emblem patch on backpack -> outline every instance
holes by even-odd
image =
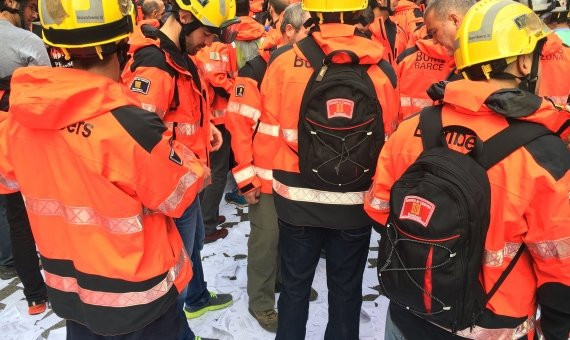
[[[355,103],[351,100],[342,98],[331,99],[326,101],[327,109],[327,115],[328,119],[337,118],[343,118],[352,119],[353,115],[354,107]]]
[[[416,196],[406,196],[403,203],[399,218],[404,219],[415,221],[425,227],[428,225],[435,210],[436,206],[431,202],[423,198]]]

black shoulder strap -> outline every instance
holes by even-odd
[[[441,133],[443,128],[442,123],[442,105],[426,107],[420,112],[420,126],[422,143],[424,151],[432,148],[444,146]]]
[[[489,292],[486,296],[484,301],[483,309],[486,305],[494,295],[499,288],[510,273],[521,256],[525,248],[526,248],[524,243],[522,243],[517,252],[511,261],[502,273]]]
[[[544,135],[555,134],[541,124],[518,120],[513,119],[509,119],[509,126],[487,140],[483,144],[483,151],[473,156],[479,164],[487,170],[521,147]]]
[[[310,35],[298,42],[297,45],[303,54],[307,59],[315,71],[318,72],[322,66],[323,62],[326,57],[326,55],[315,41],[313,37]]]

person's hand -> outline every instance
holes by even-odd
[[[223,140],[221,132],[216,128],[214,124],[210,123],[210,137],[211,151],[213,152],[218,151],[221,147],[223,143]]]
[[[260,192],[260,188],[255,188],[255,189],[250,191],[247,193],[243,194],[244,197],[248,203],[248,204],[253,205],[258,203],[259,201]]]

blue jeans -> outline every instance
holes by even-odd
[[[14,266],[11,243],[10,230],[8,222],[6,216],[6,199],[5,195],[0,195],[0,266]]]
[[[180,218],[174,220],[192,264],[193,276],[189,284],[179,296],[178,302],[181,311],[186,303],[187,306],[200,306],[209,302],[210,297],[204,277],[200,252],[204,244],[204,226],[199,199],[197,197],[194,202],[190,205]]]
[[[329,311],[329,318],[325,333],[325,340],[333,339],[344,340],[357,340],[359,336],[360,310],[362,303],[362,284],[363,274],[368,255],[371,232],[371,226],[347,230],[339,230],[322,227],[311,227],[295,226],[279,220],[279,242],[281,253],[281,267],[282,289],[278,304],[279,317],[276,340],[301,340],[305,338],[306,324],[308,317],[310,289],[323,245],[326,253],[326,264]]]
[[[404,336],[400,330],[393,322],[391,318],[390,311],[389,309],[386,315],[385,328],[385,333],[384,340],[405,340]]]

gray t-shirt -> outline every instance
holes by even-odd
[[[16,68],[33,65],[38,66],[51,66],[49,57],[45,46],[42,40],[31,32],[17,27],[5,20],[0,20],[0,78],[8,76],[12,74]]]

